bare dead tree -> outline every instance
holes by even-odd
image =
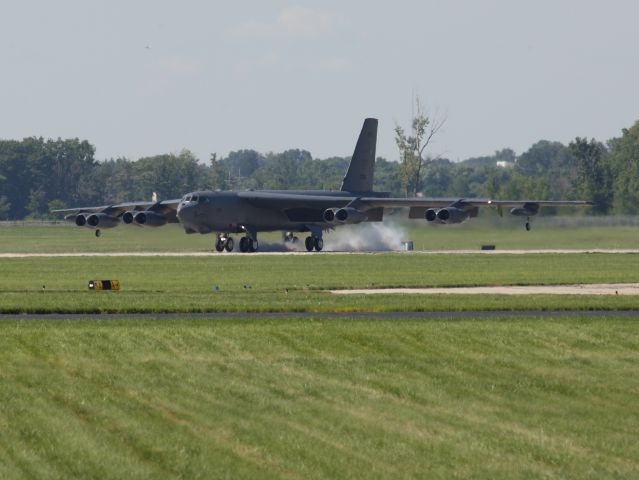
[[[422,184],[422,171],[431,160],[424,159],[424,152],[433,138],[443,126],[446,120],[444,117],[432,117],[427,115],[419,96],[415,96],[416,113],[412,120],[411,125],[412,134],[407,136],[404,130],[400,125],[396,124],[395,129],[395,140],[400,152],[400,170],[402,185],[405,190],[407,196],[414,196],[421,190]]]

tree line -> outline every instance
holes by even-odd
[[[265,154],[249,149],[234,151],[219,159],[214,153],[204,164],[188,150],[132,160],[124,158],[96,161],[94,146],[84,139],[47,139],[31,137],[20,140],[0,140],[0,220],[49,217],[51,209],[81,206],[114,204],[126,201],[150,200],[154,191],[163,199],[179,198],[186,192],[203,189],[224,190],[267,189],[339,189],[350,157],[313,158],[309,151],[297,149]],[[497,199],[589,199],[597,204],[591,211],[596,214],[639,214],[639,122],[622,132],[621,136],[604,142],[578,137],[567,145],[543,139],[518,156],[512,149],[503,149],[490,156],[476,157],[457,162],[442,158],[423,157],[424,141],[413,137],[421,132],[429,136],[428,119],[425,125],[418,121],[412,137],[398,127],[396,131],[400,161],[376,159],[375,190],[390,192],[394,196],[413,195],[455,197],[485,197]]]

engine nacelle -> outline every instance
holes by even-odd
[[[335,221],[335,214],[339,210],[335,208],[331,208],[324,211],[323,216],[324,221],[328,223],[334,223]]]
[[[345,224],[355,224],[363,222],[367,219],[367,215],[363,212],[354,208],[350,207],[339,208],[335,213],[335,221]]]
[[[440,223],[442,222],[438,219],[437,214],[438,210],[434,209],[427,209],[425,213],[425,219],[429,222],[433,222]]]
[[[120,221],[117,217],[111,216],[105,213],[96,213],[86,216],[82,216],[86,219],[84,223],[77,223],[82,221],[79,219],[80,215],[76,218],[76,225],[83,226],[96,229],[113,228],[119,225]]]
[[[143,211],[136,214],[133,219],[136,224],[147,227],[157,227],[165,225],[167,221],[166,217],[163,215],[153,211]]]
[[[86,225],[87,221],[87,216],[83,214],[78,214],[73,217],[76,225],[81,227]],[[69,221],[71,217],[72,216],[69,216]],[[67,220],[67,217],[65,217],[65,220]]]
[[[122,215],[122,219],[123,223],[128,224],[132,224],[134,221],[135,214],[138,212],[132,211],[127,211]]]
[[[437,218],[444,223],[449,224],[453,224],[460,223],[466,220],[470,217],[470,213],[466,210],[460,208],[454,207],[448,207],[440,209],[437,213]]]

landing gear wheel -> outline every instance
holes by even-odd
[[[223,252],[224,249],[224,245],[218,240],[217,242],[216,240],[215,248],[217,252]]]
[[[292,243],[294,244],[298,244],[299,242],[299,238],[297,236],[293,236],[292,239]]]
[[[255,252],[258,250],[259,246],[257,239],[253,240],[253,239],[248,238],[248,251],[251,252]]]
[[[314,246],[315,250],[319,252],[320,251],[322,250],[324,245],[323,243],[323,239],[319,237],[315,237],[314,242]]]
[[[249,238],[247,237],[242,237],[240,240],[240,251],[244,253],[249,251]]]
[[[314,248],[314,238],[310,236],[305,238],[305,246],[307,250],[307,251],[311,252]]]
[[[527,221],[525,225],[525,227],[526,231],[530,231],[531,227],[530,222]]]
[[[224,248],[225,248],[227,252],[231,252],[233,250],[234,246],[234,242],[233,238],[229,237],[226,241],[225,244]]]
[[[96,237],[100,237],[101,235],[101,231],[102,230],[98,229],[95,231],[95,235]]]

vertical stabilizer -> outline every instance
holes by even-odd
[[[376,149],[376,143],[378,120],[373,118],[367,118],[365,120],[356,145],[349,167],[341,187],[341,191],[356,192],[373,192],[373,179]]]

